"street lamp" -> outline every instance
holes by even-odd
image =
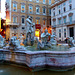
[[[1,11],[0,13],[0,33],[1,33],[3,29],[1,29]]]

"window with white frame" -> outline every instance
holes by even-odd
[[[59,29],[59,38],[61,38],[61,29]]]
[[[53,21],[53,26],[57,25],[56,24],[56,20]]]
[[[44,5],[46,2],[47,1],[43,0]]]
[[[67,4],[64,2],[63,5],[64,6]]]
[[[72,23],[72,16],[69,16],[69,19],[71,25]]]
[[[14,16],[13,19],[13,23],[16,23],[17,21],[17,17]]]
[[[71,10],[72,9],[72,5],[69,5],[69,9]]]
[[[63,11],[66,12],[66,8],[64,6]]]
[[[17,11],[17,4],[15,3],[13,3],[13,11],[17,12],[15,11]]]
[[[39,0],[36,0],[36,2],[39,2]]]
[[[73,0],[69,0],[69,3],[73,2],[71,1]]]
[[[58,23],[60,26],[61,22],[61,19],[58,19]]]
[[[58,5],[58,8],[60,8],[60,5]]]
[[[29,6],[29,13],[33,13],[33,6]]]
[[[61,13],[59,9],[59,15]]]
[[[43,13],[45,16],[46,12],[46,8],[43,8]]]
[[[40,8],[38,7],[36,7],[36,14],[39,14],[40,12]]]
[[[22,17],[21,19],[21,23],[24,24],[25,24],[25,17]]]
[[[66,39],[66,29],[64,29],[64,36]]]
[[[55,12],[53,12],[53,16],[55,16]]]
[[[51,15],[51,9],[49,9],[49,15]]]
[[[21,12],[24,13],[25,11],[25,5],[21,5]]]
[[[40,20],[38,19],[36,19],[36,24],[40,24]]]
[[[64,24],[66,24],[66,18],[67,17],[63,18]]]

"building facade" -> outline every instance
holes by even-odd
[[[25,38],[26,36],[26,20],[28,15],[29,15],[33,18],[32,22],[36,24],[34,25],[38,24],[41,25],[41,29],[36,29],[35,27],[35,32],[36,30],[43,31],[43,29],[47,28],[45,27],[52,25],[50,24],[51,16],[50,18],[51,12],[51,11],[49,7],[50,3],[51,5],[51,0],[6,0],[6,39],[11,38],[13,35],[17,35],[15,36],[19,37],[21,33]]]
[[[51,4],[50,9],[51,7],[51,22],[52,28],[52,32],[56,34],[57,38],[57,40],[59,40],[63,41],[68,37],[73,37],[75,40],[75,3],[74,5],[75,1],[75,0],[53,0],[55,1]]]

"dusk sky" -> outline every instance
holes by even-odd
[[[7,0],[1,0],[1,16],[4,20],[6,15],[5,12],[5,1]]]

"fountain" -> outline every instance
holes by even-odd
[[[55,38],[56,38],[55,34],[52,35],[48,33],[48,32],[47,28],[44,33],[41,34],[41,41],[39,41],[36,37],[36,42],[38,43],[35,43],[35,38],[33,34],[34,32],[33,28],[34,26],[32,22],[32,18],[30,16],[26,19],[27,29],[28,29],[26,33],[26,38],[23,43],[24,43],[25,46],[21,46],[20,43],[20,41],[16,38],[18,37],[14,36],[10,39],[9,46],[4,48],[3,45],[4,41],[2,40],[3,43],[0,43],[1,47],[3,47],[3,50],[0,50],[0,55],[1,55],[0,59],[1,61],[3,60],[7,62],[9,62],[21,64],[23,65],[24,64],[28,66],[30,70],[35,70],[33,71],[44,69],[48,69],[58,71],[60,70],[61,71],[73,69],[75,65],[75,49],[74,45],[75,46],[73,38],[68,38],[68,44],[66,45],[61,45],[57,44],[57,42]],[[1,37],[0,40],[2,39]]]
[[[4,47],[6,44],[5,40],[0,34],[0,48]]]

